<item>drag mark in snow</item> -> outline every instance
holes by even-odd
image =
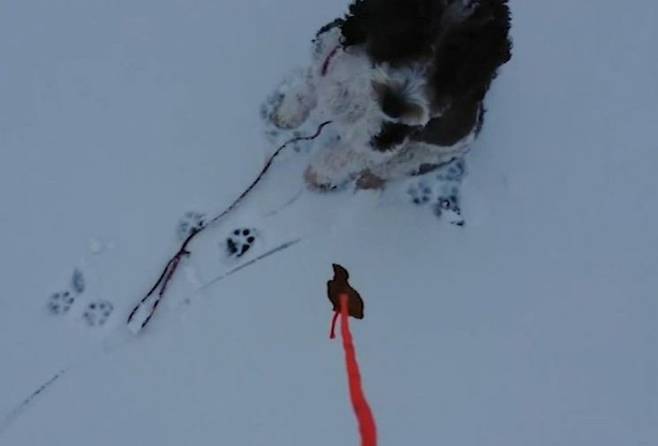
[[[45,382],[42,384],[4,417],[0,423],[0,435],[9,427],[11,423],[38,399],[48,389],[75,365],[70,365],[58,371]],[[270,256],[285,250],[299,243],[303,239],[297,238],[281,244],[240,265],[213,279],[198,289],[197,293],[226,278],[253,264]],[[124,345],[124,341],[115,345],[112,351]],[[86,362],[94,356],[83,358],[82,362]]]
[[[204,290],[218,282],[259,261],[274,254],[293,246],[298,243],[303,239],[299,238],[292,240],[284,243],[261,254],[253,259],[250,260],[214,278],[204,285],[196,291],[199,292]]]
[[[15,418],[31,405],[35,399],[45,391],[55,382],[69,370],[67,369],[62,369],[51,377],[51,378],[41,385],[10,412],[5,416],[0,425],[0,434],[2,434]]]
[[[287,147],[301,141],[309,141],[317,138],[321,134],[323,129],[333,121],[326,121],[319,125],[315,133],[308,136],[299,136],[290,139],[280,146],[269,158],[257,176],[245,190],[226,208],[220,213],[210,220],[208,224],[197,227],[193,227],[185,240],[184,240],[176,253],[167,263],[158,279],[150,290],[131,311],[127,320],[129,326],[138,313],[146,314],[144,319],[135,332],[138,332],[146,326],[153,316],[165,293],[169,284],[183,259],[191,255],[191,251],[188,250],[188,245],[201,233],[211,225],[220,221],[241,204],[247,196],[260,182],[271,167],[276,157],[282,153]],[[145,306],[152,301],[149,309]]]

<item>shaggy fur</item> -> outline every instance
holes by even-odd
[[[284,127],[297,127],[312,110],[300,109],[299,103],[312,103],[323,117],[337,121],[339,130],[334,144],[324,147],[309,167],[306,178],[311,186],[321,188],[332,187],[363,174],[383,180],[419,173],[463,152],[482,126],[484,97],[500,66],[511,58],[510,13],[506,0],[355,0],[344,17],[337,19],[320,29],[314,41],[314,61],[308,72],[305,86],[282,100],[281,111],[273,118]],[[332,151],[342,160],[349,159],[350,163],[331,160]]]

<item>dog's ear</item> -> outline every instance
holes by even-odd
[[[373,80],[372,85],[375,96],[381,110],[391,119],[407,124],[422,124],[426,114],[424,108],[419,104],[412,101],[403,85],[398,85],[388,84],[375,80]]]
[[[396,119],[403,115],[406,110],[406,106],[402,92],[393,88],[393,87],[382,82],[374,80],[372,83],[373,90],[380,108],[385,114],[391,118]]]
[[[342,37],[342,44],[346,47],[363,44],[367,41],[368,34],[367,30],[369,25],[369,19],[370,15],[367,7],[366,0],[356,0],[349,6],[349,10],[345,17],[340,24]]]
[[[412,126],[423,126],[430,118],[430,100],[425,71],[413,66],[393,70],[388,64],[381,64],[372,72],[371,85],[375,100],[384,114],[392,121]]]
[[[341,28],[344,46],[359,45],[364,44],[369,58],[376,63],[387,63],[398,66],[403,65],[407,62],[431,55],[433,42],[444,6],[444,2],[437,0],[355,0],[350,7]]]
[[[313,41],[314,42],[323,34],[337,27],[341,27],[345,21],[341,18],[336,18],[331,22],[325,25],[318,30]]]
[[[475,9],[462,21],[448,25],[437,42],[433,63],[433,72],[431,76],[431,85],[434,92],[433,103],[446,103],[453,99],[475,94],[475,100],[482,100],[496,74],[497,68],[511,59],[511,43],[508,36],[510,27],[510,12],[506,0],[480,0],[474,7]]]

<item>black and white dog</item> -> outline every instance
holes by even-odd
[[[313,41],[312,62],[295,85],[284,90],[266,117],[279,129],[296,129],[310,120],[316,122],[332,120],[332,134],[316,147],[305,173],[305,180],[311,188],[323,190],[332,189],[354,180],[360,188],[379,188],[388,180],[425,173],[464,153],[481,128],[484,114],[483,100],[499,67],[511,58],[510,13],[506,0],[354,0],[347,14],[320,29]]]

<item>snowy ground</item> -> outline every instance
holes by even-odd
[[[0,10],[0,266],[0,445],[357,445],[357,428],[349,405],[340,345],[327,339],[330,310],[324,287],[334,261],[348,266],[366,302],[366,320],[353,324],[366,390],[377,419],[382,445],[658,445],[658,204],[658,146],[653,129],[658,117],[658,6],[652,1],[596,2],[513,0],[515,54],[491,90],[485,130],[468,157],[469,172],[462,190],[466,227],[452,226],[393,194],[345,193],[318,198],[305,193],[278,215],[267,215],[298,194],[297,159],[292,154],[278,162],[257,198],[224,224],[207,231],[194,247],[195,256],[173,287],[170,300],[142,334],[133,337],[122,322],[176,248],[176,224],[186,211],[212,211],[231,201],[260,169],[268,148],[259,128],[258,105],[280,78],[307,59],[308,41],[317,28],[345,10],[345,1],[75,0],[8,0]],[[302,241],[196,294],[194,289],[230,266],[220,259],[220,244],[234,228],[245,226],[260,231],[252,254],[300,236]],[[87,285],[66,314],[52,315],[47,309],[50,294],[68,288],[75,267],[84,272]],[[104,325],[89,326],[82,314],[91,303],[107,301],[115,307]],[[60,376],[24,408],[20,402],[63,369]]]

